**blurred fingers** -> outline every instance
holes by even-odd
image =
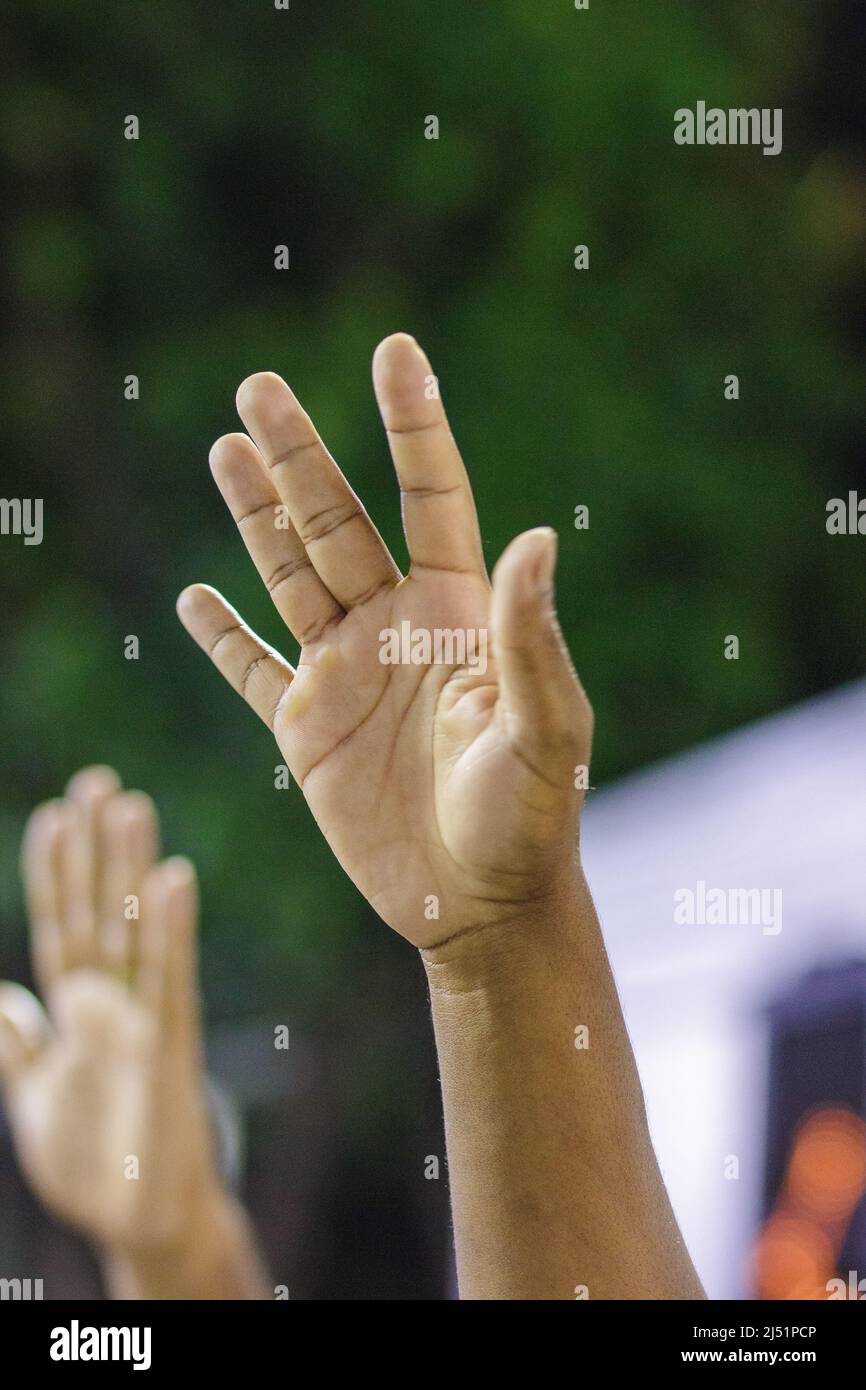
[[[57,800],[42,804],[30,817],[25,831],[22,848],[21,865],[30,930],[31,957],[34,972],[44,997],[48,997],[52,986],[64,969],[63,943],[66,900],[63,875],[66,856],[64,840],[71,830],[74,814],[65,802]]]
[[[105,856],[99,917],[99,955],[104,966],[128,982],[135,963],[137,924],[140,919],[140,898],[143,882],[158,853],[159,831],[156,809],[151,799],[142,792],[126,791],[118,794],[104,805],[102,813],[102,835]]]
[[[99,953],[99,907],[103,894],[102,880],[106,861],[102,821],[105,804],[119,789],[121,783],[111,768],[94,766],[82,770],[73,777],[67,787],[67,799],[73,811],[71,826],[64,839],[64,877],[66,897],[66,912],[64,920],[64,962],[67,970],[97,964]]]
[[[0,1080],[6,1085],[13,1085],[29,1064],[39,1056],[49,1036],[49,1026],[44,1010],[32,993],[16,983],[0,983]]]
[[[175,856],[160,863],[150,871],[145,881],[142,899],[141,944],[138,977],[138,989],[142,1001],[159,1016],[161,1027],[167,1036],[191,1040],[197,1035],[199,1014],[198,991],[197,932],[199,911],[197,882],[193,866],[186,858]]]

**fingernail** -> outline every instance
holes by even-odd
[[[537,528],[536,535],[540,538],[534,562],[534,577],[537,588],[543,592],[548,592],[551,586],[557,557],[558,541],[557,533],[551,528]]]

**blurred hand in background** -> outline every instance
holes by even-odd
[[[17,1152],[26,1178],[49,1209],[97,1242],[114,1294],[145,1297],[251,1297],[262,1288],[243,1216],[224,1189],[215,1164],[205,1093],[196,969],[197,891],[193,865],[178,857],[158,862],[158,820],[152,801],[140,792],[123,791],[110,768],[92,767],[74,776],[64,798],[41,805],[28,823],[22,857],[34,969],[46,1007],[17,983],[0,984],[0,1073]]]

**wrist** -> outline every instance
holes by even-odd
[[[186,1205],[183,1222],[171,1236],[112,1245],[101,1251],[101,1262],[112,1297],[120,1299],[183,1299],[250,1298],[267,1296],[248,1219],[240,1203],[227,1191],[211,1182],[195,1194]]]
[[[480,986],[500,987],[507,992],[511,984],[525,986],[527,973],[543,972],[564,955],[573,965],[576,958],[601,942],[591,895],[579,863],[575,861],[542,895],[528,902],[502,903],[496,919],[469,926],[431,947],[421,948],[420,953],[432,992],[441,989],[451,992],[471,991]]]
[[[643,1097],[595,907],[580,865],[575,863],[568,877],[555,886],[543,902],[515,908],[506,920],[466,931],[434,948],[420,951],[427,976],[440,1065],[460,1079],[482,1065],[490,1087],[511,1086],[519,1071],[530,1088],[554,1073],[570,1074],[576,1058],[581,1058],[583,1090],[603,1102],[585,1114],[583,1134],[611,1128],[643,1144],[647,1125]]]

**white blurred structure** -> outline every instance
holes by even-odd
[[[839,689],[590,794],[582,835],[583,859],[599,911],[645,1091],[652,1133],[670,1195],[690,1250],[711,1299],[750,1296],[743,1263],[761,1206],[767,1042],[764,1004],[814,965],[866,956],[866,685],[865,681]],[[765,935],[760,925],[676,925],[673,894],[702,880],[710,889],[782,888],[782,930]],[[725,1177],[729,1155],[739,1158],[739,1181]]]

